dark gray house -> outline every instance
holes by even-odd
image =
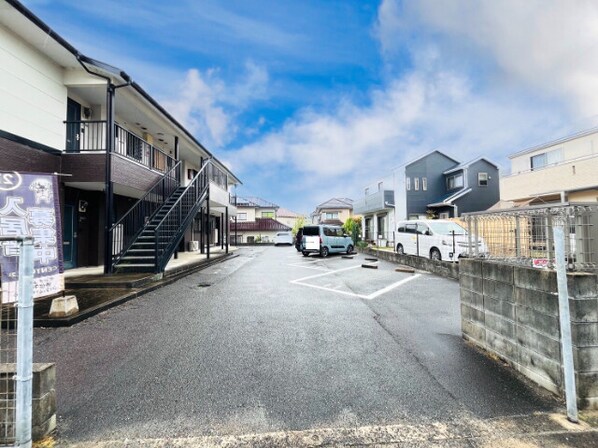
[[[392,174],[365,188],[365,195],[354,202],[354,214],[363,216],[363,237],[368,240],[373,240],[383,245],[392,239],[396,221],[430,217],[445,218],[457,217],[466,212],[486,210],[499,201],[499,168],[489,160],[481,157],[466,163],[461,163],[455,159],[439,151],[435,150],[394,170]]]

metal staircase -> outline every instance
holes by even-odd
[[[212,163],[208,161],[187,186],[181,186],[178,177],[178,164],[168,173],[120,219],[112,226],[113,238],[113,253],[112,257],[113,269],[117,272],[163,272],[169,260],[175,251],[202,204],[209,196],[208,166]]]

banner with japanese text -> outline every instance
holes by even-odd
[[[34,240],[34,274],[33,297],[37,298],[61,292],[64,288],[62,241],[58,184],[56,175],[9,172],[0,172],[0,236],[6,237],[31,236]],[[2,241],[0,245],[0,261],[2,296],[2,303],[15,302],[17,298],[19,245],[16,241]]]

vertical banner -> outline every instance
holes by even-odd
[[[64,288],[62,240],[58,183],[55,175],[11,172],[0,172],[0,235],[5,237],[30,236],[34,238],[34,274],[33,297],[37,298],[61,292]],[[2,293],[2,303],[15,302],[17,298],[18,265],[19,247],[17,242],[8,241],[0,243],[0,262]]]

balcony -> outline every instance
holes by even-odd
[[[375,213],[391,209],[394,207],[394,192],[391,190],[381,190],[366,196],[357,200],[353,203],[353,210],[354,214],[362,215]]]
[[[114,153],[140,164],[149,169],[161,173],[166,173],[175,165],[176,161],[173,157],[134,134],[118,125],[115,125],[114,134],[115,138]],[[107,125],[106,121],[72,121],[66,123],[66,152],[87,154],[106,152],[106,135]]]

